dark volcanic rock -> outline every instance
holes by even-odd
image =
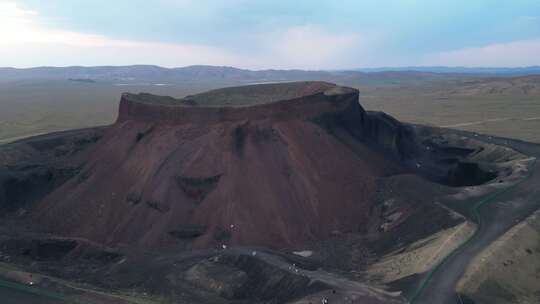
[[[244,271],[227,265],[215,263],[205,260],[191,267],[185,274],[185,279],[199,288],[205,289],[227,299],[234,299],[244,289],[249,277]]]
[[[413,129],[382,113],[366,113],[359,103],[357,90],[323,82],[297,82],[221,89],[181,99],[143,94],[122,94],[117,123],[107,128],[103,137],[85,156],[79,173],[39,201],[30,214],[49,231],[63,235],[82,237],[101,243],[112,244],[124,243],[148,246],[172,244],[189,239],[194,247],[220,247],[224,245],[261,245],[275,248],[293,246],[343,233],[368,232],[376,199],[377,181],[390,175],[407,172],[409,167],[427,176],[446,177],[453,162],[417,168],[417,157],[427,159],[426,153],[414,134]],[[204,227],[204,229],[189,229],[185,227]]]
[[[502,174],[500,161],[508,162],[506,153],[424,127],[404,124],[383,113],[365,111],[358,102],[358,90],[321,82],[299,82],[220,89],[180,99],[143,94],[122,94],[117,122],[108,127],[51,134],[0,147],[0,211],[17,211],[16,215],[3,213],[10,222],[23,224],[24,229],[1,227],[10,236],[0,235],[0,257],[45,273],[71,280],[79,280],[107,289],[139,292],[184,303],[281,303],[318,300],[326,292],[341,298],[344,293],[371,290],[358,299],[367,303],[388,303],[385,299],[400,298],[370,289],[331,272],[361,270],[376,258],[398,250],[463,221],[437,202],[439,198],[456,193],[454,189],[436,183],[458,187],[484,183]],[[310,252],[310,258],[296,255],[295,251]]]
[[[313,282],[307,277],[289,272],[278,268],[250,255],[242,254],[223,254],[197,263],[185,272],[184,279],[197,287],[218,295],[226,299],[239,301],[246,300],[257,303],[284,303],[307,294],[331,288],[322,282]]]
[[[478,163],[466,162],[462,162],[460,161],[455,164],[453,168],[449,171],[448,176],[448,184],[454,186],[469,186],[481,184],[492,180],[497,177],[497,172],[490,172],[483,169],[481,167]]]
[[[40,200],[46,195],[70,179],[77,176],[82,180],[90,171],[80,172],[91,146],[97,142],[103,133],[104,128],[94,128],[47,134],[23,140],[7,145],[0,146],[0,211],[15,211],[21,208],[28,208],[33,203]]]
[[[122,96],[118,121],[106,131],[105,136],[95,147],[82,171],[91,173],[83,182],[71,180],[42,200],[33,213],[39,216],[39,221],[53,232],[85,237],[98,242],[114,243],[123,242],[147,245],[170,242],[187,234],[177,230],[178,225],[207,227],[195,240],[196,247],[221,246],[221,241],[230,244],[255,244],[281,247],[327,237],[334,231],[357,231],[367,224],[377,179],[395,171],[397,165],[362,141],[370,136],[362,124],[366,114],[358,102],[358,91],[322,82],[276,84],[224,89],[189,97],[201,105],[207,99],[215,103],[225,100],[235,106],[186,106],[183,101],[146,94]],[[315,122],[325,116],[330,118],[325,128]],[[349,145],[363,146],[362,150],[353,151]],[[217,234],[230,236],[226,238],[215,238]],[[62,221],[55,220],[61,215]]]
[[[237,290],[234,294],[234,298],[239,299],[255,299],[264,303],[285,303],[292,299],[314,292],[330,288],[326,284],[319,282],[313,282],[307,277],[280,269],[252,256],[243,254],[226,254],[219,257],[218,263],[230,266],[246,274],[247,278],[243,283],[242,288]]]
[[[194,238],[198,237],[202,235],[206,232],[207,228],[206,226],[198,225],[185,225],[174,229],[176,230],[169,231],[169,234],[177,238],[183,239],[188,238]]]

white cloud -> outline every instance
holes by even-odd
[[[487,46],[466,48],[436,53],[426,56],[423,64],[427,65],[468,66],[489,66],[504,67],[523,66],[540,65],[540,39],[532,39],[502,43],[486,45]]]
[[[330,32],[316,25],[304,25],[300,26],[291,27],[280,32],[274,32],[263,36],[260,42],[263,52],[261,58],[264,64],[282,67],[289,67],[311,69],[319,69],[345,67],[350,67],[355,65],[369,50],[374,42],[373,36],[366,34],[350,33]]]
[[[24,67],[42,65],[107,65],[152,64],[167,66],[180,66],[196,64],[229,65],[246,68],[278,68],[329,69],[376,66],[381,65],[418,65],[479,66],[513,66],[540,65],[540,39],[532,39],[451,50],[428,54],[422,57],[406,58],[398,52],[390,53],[383,40],[387,36],[377,32],[345,32],[331,31],[317,24],[299,25],[267,32],[247,34],[238,46],[228,48],[209,45],[182,42],[170,43],[131,40],[90,33],[85,33],[54,28],[47,26],[47,19],[38,12],[18,5],[16,0],[0,0],[0,66],[11,66]],[[187,7],[199,14],[213,14],[206,6],[195,0],[159,0],[178,9]],[[521,16],[517,22],[527,28],[539,23],[538,16]],[[241,3],[246,0],[229,0],[229,1],[215,1],[214,10],[230,4],[230,1]]]
[[[231,64],[238,62],[238,58],[221,49],[202,45],[153,42],[118,39],[100,35],[54,29],[42,26],[38,21],[38,12],[23,9],[14,2],[0,2],[0,66],[68,65],[94,65],[113,64],[117,65],[138,63],[159,64],[166,66],[173,66],[195,64]]]
[[[2,19],[13,18],[27,18],[28,16],[32,16],[37,15],[37,12],[35,11],[20,8],[16,3],[9,1],[4,1],[0,2],[0,16]]]
[[[359,60],[364,59],[364,64],[374,40],[372,35],[349,33],[330,32],[321,27],[314,25],[297,26],[249,37],[243,44],[251,46],[245,53],[228,51],[228,49],[205,45],[185,43],[167,43],[121,39],[100,35],[49,28],[37,12],[23,8],[12,1],[0,1],[0,66],[12,66],[23,67],[45,65],[106,65],[155,64],[165,66],[180,66],[196,64],[227,65],[249,68],[293,68],[316,69],[343,68],[360,65]],[[189,0],[181,0],[182,3]]]

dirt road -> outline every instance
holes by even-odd
[[[540,162],[535,162],[532,167],[530,175],[519,183],[480,202],[475,215],[479,218],[475,219],[479,224],[478,230],[470,240],[449,256],[427,276],[424,282],[411,298],[410,303],[433,304],[447,304],[462,303],[455,290],[458,282],[464,273],[470,261],[486,247],[516,224],[523,220],[535,211],[540,208]],[[540,145],[528,143],[522,141],[488,136],[478,135],[476,139],[507,146],[534,157],[540,157]],[[457,133],[470,136],[471,133],[458,131]]]

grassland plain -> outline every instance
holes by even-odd
[[[139,92],[162,93],[166,95],[182,96],[203,91],[208,87],[195,85],[171,86],[141,85],[125,86],[112,83],[77,83],[59,80],[0,82],[0,144],[29,136],[64,130],[111,124],[116,117],[121,93],[126,91]]]
[[[363,105],[369,110],[383,111],[405,122],[452,128],[535,142],[540,142],[540,97],[534,96],[503,96],[499,95],[445,96],[441,93],[435,94],[427,92],[427,88],[392,88],[384,90],[367,89],[360,96]]]
[[[351,77],[336,76],[322,74],[327,81],[358,88],[362,105],[368,110],[383,111],[405,122],[447,127],[525,140],[540,143],[540,90],[540,77],[535,75],[523,77],[491,77],[450,74],[433,74],[433,76],[403,72],[381,74],[367,74]],[[220,87],[245,84],[247,80],[240,79],[203,81],[197,79],[191,82],[147,80],[139,82],[108,79],[91,82],[74,81],[67,79],[26,79],[0,81],[0,144],[33,135],[62,130],[109,124],[116,118],[118,103],[122,92],[145,92],[176,97],[181,97]],[[297,79],[285,73],[282,80],[264,79],[251,79],[250,82],[277,82]],[[318,72],[305,72],[304,78],[316,77]]]

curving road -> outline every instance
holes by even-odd
[[[20,284],[0,280],[0,302],[3,304],[66,304],[60,297],[44,291]]]
[[[531,166],[530,175],[518,183],[479,202],[475,211],[475,220],[478,224],[478,229],[472,238],[450,255],[440,264],[428,274],[423,282],[410,299],[410,303],[421,304],[456,304],[461,302],[455,290],[458,282],[464,273],[470,261],[486,247],[519,222],[526,218],[540,207],[540,160]],[[503,145],[514,149],[524,154],[538,158],[540,157],[540,145],[509,139],[480,135],[474,138],[488,142]],[[470,136],[471,132],[455,131],[457,133]]]

